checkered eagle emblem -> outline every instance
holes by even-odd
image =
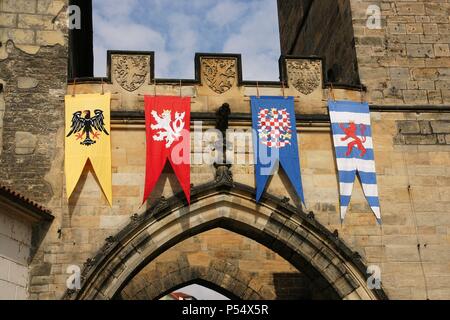
[[[261,143],[271,148],[282,148],[291,145],[292,132],[291,128],[290,115],[286,109],[274,109],[260,108],[258,116],[258,133]]]

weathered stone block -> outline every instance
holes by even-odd
[[[430,104],[442,104],[443,102],[442,98],[442,94],[441,90],[429,90],[427,91],[428,99]]]
[[[407,44],[406,47],[408,56],[413,57],[434,57],[434,53],[433,46],[430,44]]]
[[[36,8],[36,1],[38,0],[3,0],[2,3],[2,7],[1,9],[6,12],[28,13],[34,13]]]
[[[442,80],[450,80],[450,68],[439,68],[438,71],[439,75],[439,79]]]
[[[433,131],[433,133],[450,133],[450,121],[431,121],[430,123]]]
[[[437,140],[437,139],[436,135],[405,135],[404,138],[405,144],[410,145],[421,145],[436,144]]]
[[[51,21],[51,16],[36,15],[24,14],[19,14],[18,19],[18,28],[29,29],[51,30],[53,29],[53,25]]]
[[[58,14],[65,4],[66,1],[60,0],[38,0],[37,11],[38,13],[47,14],[55,16],[57,14]]]
[[[30,289],[30,293],[44,293],[49,291],[49,285],[39,285],[41,286],[35,285],[37,286],[31,286]]]
[[[394,23],[392,24],[388,24],[387,29],[388,27],[389,34],[407,34],[406,25],[402,23]]]
[[[34,44],[34,38],[35,34],[34,31],[30,30],[18,29],[8,29],[6,30],[8,39],[12,39],[14,43],[20,45],[25,44],[27,45]]]
[[[405,80],[409,79],[410,73],[410,72],[409,68],[390,68],[390,74],[391,78],[398,78],[404,80]]]
[[[41,45],[54,45],[58,44],[63,45],[65,44],[65,38],[63,33],[58,31],[37,31],[36,34],[36,44]]]
[[[30,276],[46,276],[50,275],[51,271],[51,264],[49,263],[44,263],[40,264],[37,264],[32,267],[30,271]]]
[[[34,88],[38,86],[39,82],[37,79],[30,77],[19,77],[17,80],[17,85],[19,89],[29,89]]]
[[[439,75],[439,73],[437,69],[435,68],[413,68],[412,71],[413,78],[416,80],[437,80]]]
[[[19,155],[26,155],[33,154],[35,150],[37,142],[37,137],[34,135],[28,132],[19,132],[21,131],[15,133],[15,153]]]
[[[439,34],[446,34],[444,35],[450,34],[450,24],[446,23],[448,24],[441,23],[439,24],[438,25],[438,30]]]
[[[449,144],[450,144],[450,134],[447,134],[446,137],[446,143]]]
[[[402,134],[413,134],[420,133],[420,129],[419,122],[415,121],[399,121],[398,124],[398,132]]]
[[[450,56],[450,49],[448,44],[435,44],[434,46],[435,56],[438,57],[446,57]]]
[[[426,104],[428,103],[428,99],[427,92],[426,90],[403,90],[403,94],[405,103],[410,104]]]
[[[424,32],[423,27],[421,23],[414,23],[412,24],[408,24],[406,25],[406,29],[408,34],[423,34]]]
[[[395,4],[398,12],[398,15],[402,16],[406,16],[410,15],[417,16],[425,15],[425,7],[423,3],[414,3],[410,2],[404,3],[400,2]]]
[[[441,90],[442,92],[442,98],[444,103],[450,103],[450,90],[448,89],[443,89]]]
[[[446,1],[433,1],[435,2],[427,1],[422,1],[426,4],[425,5],[426,14],[430,16],[440,16],[440,15],[448,17],[450,14],[450,8],[448,4],[446,3],[442,3]]]
[[[428,24],[428,23],[423,25],[423,33],[426,34],[438,34],[438,29],[437,24],[433,23],[434,24]]]
[[[419,121],[420,130],[422,134],[431,134],[432,132],[431,128],[430,123],[429,121]]]
[[[419,89],[433,90],[435,89],[435,85],[434,81],[430,80],[423,80],[418,82],[419,86]]]
[[[8,13],[0,13],[0,27],[15,27],[16,25],[16,14]]]

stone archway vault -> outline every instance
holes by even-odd
[[[262,289],[255,285],[252,276],[249,272],[243,272],[235,266],[228,264],[224,261],[215,260],[209,267],[197,266],[191,266],[187,268],[179,269],[172,269],[167,273],[162,275],[156,272],[150,273],[144,277],[134,278],[120,294],[123,299],[130,300],[154,300],[189,284],[199,284],[216,291],[231,299],[254,300],[274,300],[276,297],[275,293],[267,288]],[[147,282],[147,277],[152,279]]]
[[[218,292],[223,291],[225,296],[240,300],[300,300],[323,299],[337,299],[332,290],[316,290],[316,286],[307,276],[269,248],[249,238],[221,228],[215,228],[190,237],[178,243],[151,261],[134,276],[121,291],[119,297],[126,300],[153,300],[173,291],[182,288],[185,283],[205,283],[204,287],[210,288]]]
[[[258,205],[254,201],[255,190],[242,184],[234,183],[227,168],[218,173],[215,181],[192,189],[191,205],[187,206],[182,197],[177,195],[167,200],[163,198],[141,216],[134,215],[129,225],[113,237],[108,238],[106,244],[93,259],[88,259],[82,274],[82,288],[78,291],[66,291],[65,299],[113,299],[134,275],[156,257],[176,244],[192,236],[214,228],[223,228],[250,238],[266,246],[284,258],[315,281],[315,285],[319,290],[332,289],[340,299],[388,299],[382,289],[371,290],[366,286],[365,273],[366,269],[359,255],[352,251],[339,239],[334,236],[314,219],[313,215],[308,215],[292,206],[286,201],[267,194]]]

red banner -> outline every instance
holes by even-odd
[[[146,178],[143,202],[145,202],[153,190],[161,174],[168,159],[181,186],[189,203],[190,201],[190,97],[152,96],[145,96],[146,135],[147,147]]]

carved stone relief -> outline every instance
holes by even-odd
[[[303,61],[287,60],[287,67],[288,75],[290,82],[296,89],[298,91],[305,95],[308,95],[318,88],[321,82],[321,65],[320,61],[309,60]]]
[[[221,94],[229,90],[234,85],[236,77],[236,59],[210,58],[202,58],[202,77],[210,89],[219,94]]]
[[[142,55],[112,55],[112,62],[114,74],[113,75],[116,82],[124,89],[130,92],[134,91],[141,87],[144,83],[150,71],[150,56]]]

